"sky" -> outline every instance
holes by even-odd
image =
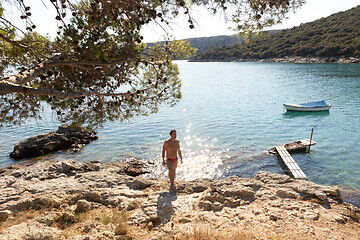
[[[230,35],[236,33],[228,29],[232,25],[229,23],[225,23],[223,17],[219,15],[214,16],[204,10],[195,10],[193,14],[195,21],[195,29],[189,29],[187,19],[179,19],[172,23],[173,29],[168,29],[175,39],[181,39],[199,37],[204,37],[222,35]],[[330,15],[337,12],[347,10],[360,4],[360,0],[307,0],[307,3],[295,12],[288,15],[289,18],[283,21],[283,24],[274,26],[270,29],[283,29],[298,26],[302,23],[310,22]],[[36,30],[42,34],[46,35],[47,33],[52,37],[56,36],[57,27],[54,18],[55,14],[53,8],[45,8],[41,0],[24,0],[25,4],[31,2],[33,15],[32,15],[34,24],[38,27]],[[164,32],[161,28],[157,27],[153,24],[151,24],[141,32],[144,37],[144,42],[152,42],[162,40],[164,39]],[[18,21],[19,17],[12,14],[13,19],[10,21]]]
[[[306,4],[304,5],[294,13],[288,14],[289,18],[283,21],[283,24],[274,26],[270,29],[282,29],[291,28],[295,26],[298,26],[302,23],[310,22],[321,18],[329,16],[334,13],[347,10],[360,4],[360,0],[307,0]],[[232,24],[226,24],[222,17],[218,15],[214,16],[204,11],[198,11],[195,15],[198,24],[195,24],[195,29],[189,29],[186,19],[181,20],[177,23],[172,31],[172,35],[177,39],[181,39],[197,37],[202,37],[222,35],[230,35],[236,33],[228,29]],[[163,32],[162,30],[153,26],[149,26],[143,33],[145,38],[145,42],[152,42],[162,40]]]

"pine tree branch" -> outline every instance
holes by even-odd
[[[45,64],[43,63],[41,63],[32,68],[27,69],[16,74],[5,77],[0,79],[0,82],[6,81],[7,82],[18,85],[21,85],[31,81],[36,78],[41,76],[45,71]]]
[[[29,95],[42,95],[58,97],[63,99],[68,98],[68,99],[73,98],[88,96],[102,96],[117,97],[121,96],[126,97],[136,93],[137,92],[115,93],[102,93],[94,91],[69,92],[65,92],[59,91],[55,89],[37,88],[27,87],[29,86],[23,86],[9,82],[2,80],[4,81],[0,81],[0,95],[2,95],[12,93],[21,93]],[[139,90],[141,91],[146,91],[152,88],[153,87],[149,87],[147,88]]]

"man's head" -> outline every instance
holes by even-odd
[[[171,138],[175,139],[176,137],[176,130],[174,129],[173,128],[170,132],[170,134]]]

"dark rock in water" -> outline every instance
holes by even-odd
[[[79,151],[82,147],[94,140],[99,139],[95,131],[86,128],[82,126],[74,126],[68,124],[64,125],[61,125],[57,131],[53,131],[45,134],[41,134],[24,140],[14,146],[14,150],[10,155],[10,157],[16,159],[20,159],[40,156],[57,151],[62,150],[71,149],[75,152]]]

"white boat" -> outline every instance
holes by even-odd
[[[328,111],[331,107],[331,105],[327,104],[326,103],[323,99],[322,101],[311,102],[307,103],[295,104],[283,104],[286,110],[289,111],[299,111],[305,112],[324,111]]]

